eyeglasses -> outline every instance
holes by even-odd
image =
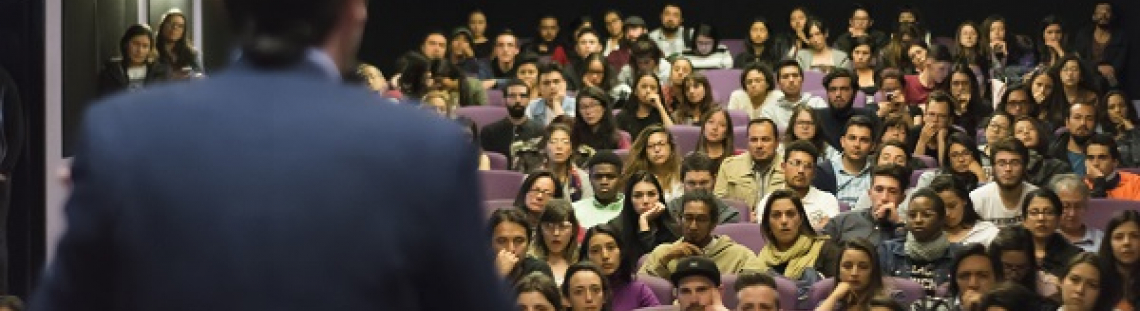
[[[540,189],[531,189],[526,193],[534,195],[550,196],[554,194],[554,191],[550,190]]]
[[[967,151],[963,151],[965,152],[951,152],[948,154],[950,158],[955,158],[968,157],[972,156],[972,153]]]
[[[566,222],[561,223],[542,223],[541,226],[542,230],[548,233],[557,234],[557,233],[569,231],[573,229],[573,224]]]
[[[1022,161],[1018,160],[1012,160],[1008,161],[997,161],[994,163],[996,167],[1020,167],[1023,165]]]
[[[664,148],[668,147],[669,145],[669,143],[664,141],[655,143],[650,143],[647,145],[647,149]]]

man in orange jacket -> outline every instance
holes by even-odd
[[[1092,197],[1099,198],[1108,198],[1130,200],[1140,200],[1140,176],[1130,173],[1117,171],[1120,155],[1116,142],[1112,137],[1102,134],[1096,134],[1091,137],[1085,148],[1086,164],[1086,181],[1092,189]]]

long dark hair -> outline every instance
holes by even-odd
[[[612,286],[599,267],[588,261],[583,261],[577,263],[571,264],[568,268],[565,275],[565,279],[562,284],[561,288],[563,297],[569,300],[571,287],[570,280],[576,273],[584,272],[595,273],[600,279],[603,287],[604,301],[601,311],[610,311],[613,298]]]
[[[1002,253],[1006,251],[1015,251],[1024,253],[1029,263],[1024,277],[1019,280],[1007,280],[1007,281],[1016,283],[1037,293],[1037,272],[1039,268],[1036,258],[1032,241],[1032,234],[1025,228],[1021,226],[1009,226],[1001,229],[988,247],[988,253],[991,260],[1004,266],[1004,264],[1001,260]],[[1003,269],[1003,279],[1011,276],[1004,275]]]
[[[1013,82],[1008,86],[1006,91],[1002,95],[1000,101],[997,106],[997,111],[1006,111],[1006,105],[1012,93],[1017,92],[1024,92],[1027,97],[1029,107],[1027,115],[1037,117],[1039,108],[1034,97],[1032,96],[1032,92],[1028,85],[1018,82]],[[1056,85],[1053,89],[1057,89]]]
[[[518,208],[525,210],[526,198],[527,194],[533,186],[537,179],[545,177],[551,179],[554,185],[555,190],[554,191],[553,198],[564,198],[563,190],[562,186],[552,172],[543,170],[538,170],[527,175],[520,187],[518,194],[517,194],[513,205]]]
[[[821,120],[814,109],[805,105],[796,105],[793,109],[790,119],[788,122],[788,127],[785,131],[784,138],[784,144],[786,145],[798,140],[805,140],[811,142],[822,155],[828,146],[823,134]],[[795,120],[802,114],[807,114],[812,118],[814,126],[815,135],[811,139],[796,136],[794,129]]]
[[[1065,25],[1062,20],[1055,15],[1047,15],[1039,23],[1038,31],[1033,38],[1036,43],[1038,58],[1038,63],[1043,64],[1058,60],[1060,55],[1050,47],[1045,44],[1044,37],[1044,32],[1049,26],[1056,25],[1062,28],[1061,32],[1062,36],[1060,42],[1061,47],[1064,51],[1068,49],[1068,36],[1066,36],[1064,31]]]
[[[969,194],[969,190],[966,188],[966,184],[954,175],[946,174],[940,174],[934,178],[928,187],[937,193],[946,191],[950,191],[962,201],[964,202],[963,213],[959,226],[964,225],[973,226],[982,219],[975,209]]]
[[[701,56],[710,55],[717,52],[720,46],[721,41],[721,37],[718,33],[715,27],[708,24],[702,23],[694,27],[690,38],[688,38],[688,44],[691,48],[691,54]],[[698,51],[696,41],[699,36],[705,36],[713,39],[713,46],[709,54],[702,54]]]
[[[970,94],[970,98],[969,102],[965,104],[965,111],[960,111],[960,107],[954,107],[954,111],[960,112],[960,116],[955,116],[954,119],[958,125],[963,127],[969,134],[978,129],[978,120],[984,117],[986,106],[986,102],[978,83],[979,79],[966,63],[958,63],[951,71],[943,83],[942,89],[951,90],[952,79],[954,74],[964,74],[969,82]]]
[[[884,275],[875,246],[868,240],[862,237],[844,241],[839,244],[839,254],[835,261],[836,266],[834,271],[842,271],[842,260],[844,255],[847,250],[861,251],[868,255],[871,262],[871,271],[870,280],[864,292],[859,296],[864,298],[868,302],[875,296],[882,294],[885,290],[885,286],[883,280]]]
[[[982,35],[981,30],[975,22],[971,20],[967,20],[958,26],[954,37],[957,50],[957,61],[968,64],[980,66],[987,63],[982,56],[983,51],[981,47],[982,43],[981,37]],[[966,47],[962,45],[961,31],[966,27],[972,27],[978,35],[974,48]]]
[[[624,200],[622,210],[618,216],[621,226],[621,243],[629,249],[633,258],[640,258],[641,255],[648,253],[651,249],[644,249],[640,243],[639,232],[639,215],[633,203],[633,189],[636,184],[643,182],[648,182],[654,185],[658,193],[658,201],[662,204],[666,204],[664,197],[664,190],[654,174],[647,171],[639,171],[633,173],[626,181],[624,194],[626,199]],[[661,225],[660,218],[669,216],[668,211],[664,211],[652,225]],[[666,228],[658,228],[658,230],[663,230]]]
[[[587,74],[590,63],[596,61],[601,62],[603,69],[603,76],[601,84],[598,87],[607,92],[614,88],[617,83],[615,74],[605,57],[600,53],[594,53],[587,55],[581,62],[581,67],[580,77],[573,77],[582,81],[578,88],[585,88],[585,80],[584,76]]]
[[[433,79],[439,80],[444,78],[456,80],[458,88],[457,94],[459,94],[456,107],[470,106],[475,104],[475,100],[468,84],[466,74],[458,65],[446,58],[432,62],[433,66],[431,72]],[[441,85],[441,83],[436,83],[436,85]]]
[[[401,77],[397,86],[399,90],[407,98],[413,98],[417,99],[421,97],[429,91],[428,79],[431,75],[432,66],[432,62],[421,54],[413,51],[414,52],[408,52],[401,56],[404,66],[400,72]]]
[[[676,105],[674,115],[674,122],[679,124],[684,123],[684,118],[694,115],[698,118],[697,123],[701,123],[704,119],[699,119],[712,109],[715,104],[713,101],[713,90],[711,84],[706,76],[698,72],[695,72],[683,78],[679,99],[680,102]],[[693,102],[688,99],[688,88],[695,83],[700,85],[704,88],[705,96],[698,102]]]
[[[974,159],[981,163],[983,159],[981,152],[977,147],[973,140],[965,133],[955,132],[947,137],[946,148],[941,149],[943,162],[941,164],[940,173],[947,174],[952,174],[959,178],[963,178],[962,183],[963,181],[968,188],[972,185],[977,185],[980,181],[980,177],[976,176],[969,172],[957,172],[952,169],[952,161],[949,152],[951,146],[957,144],[963,146],[970,154]],[[974,177],[963,176],[967,174]]]
[[[660,80],[655,72],[642,72],[635,76],[631,86],[633,94],[627,101],[621,113],[636,116],[637,110],[642,103],[641,98],[637,95],[638,91],[638,85],[641,79],[647,77],[651,78],[657,86],[658,98],[663,101],[666,99],[663,93]],[[650,109],[650,114],[655,114],[657,113],[656,109]],[[669,116],[663,114],[662,118],[669,117]],[[636,135],[638,133],[630,133]]]
[[[173,17],[181,17],[186,24],[189,21],[181,10],[175,8],[168,11],[162,16],[155,46],[157,46],[159,52],[160,60],[170,65],[173,70],[178,70],[196,63],[197,52],[195,51],[189,38],[189,31],[184,31],[190,27],[185,27],[181,38],[175,39],[167,37],[165,33],[165,29],[172,21]],[[165,49],[165,43],[173,41],[174,45],[172,54]]]
[[[1016,118],[1013,124],[1016,134],[1016,129],[1017,123],[1024,122],[1029,122],[1032,128],[1037,134],[1037,145],[1031,148],[1027,145],[1025,146],[1040,155],[1045,155],[1048,145],[1048,144],[1045,140],[1045,138],[1041,132],[1041,121],[1034,117],[1028,116],[1021,116]]]
[[[130,57],[129,48],[130,41],[135,37],[140,36],[146,36],[150,43],[151,51],[144,63],[151,63],[153,60],[152,56],[156,45],[155,45],[153,33],[149,26],[142,24],[135,24],[128,27],[124,34],[121,38],[119,44],[119,51],[122,58],[122,64],[124,67],[129,66],[131,61]]]
[[[1061,282],[1066,279],[1075,267],[1084,264],[1090,265],[1097,269],[1100,284],[1098,293],[1092,310],[1097,311],[1104,311],[1113,310],[1113,306],[1120,300],[1121,285],[1116,274],[1116,266],[1114,262],[1104,260],[1095,253],[1087,252],[1083,252],[1074,256],[1066,265],[1063,273],[1059,277]]]
[[[732,119],[727,110],[721,109],[717,106],[714,107],[703,115],[700,130],[700,134],[694,151],[707,153],[707,145],[709,142],[705,134],[706,127],[714,115],[718,114],[722,114],[725,120],[725,136],[721,144],[724,149],[724,156],[721,158],[726,158],[734,153],[735,147],[734,143],[733,126]]]
[[[618,144],[619,136],[613,119],[612,106],[612,100],[602,89],[595,87],[586,87],[577,93],[576,117],[574,121],[571,139],[574,150],[577,150],[580,145],[586,145],[597,150],[607,150],[618,149]],[[595,130],[588,125],[582,116],[581,107],[581,103],[585,98],[589,98],[598,101],[604,110],[596,130]]]
[[[540,216],[537,229],[540,229],[534,236],[534,243],[532,243],[532,252],[538,259],[544,259],[553,252],[545,243],[545,237],[541,230],[542,225],[546,223],[555,223],[560,224],[564,222],[570,222],[572,226],[571,231],[571,237],[562,253],[563,258],[569,262],[577,262],[580,258],[577,253],[578,243],[577,237],[581,231],[580,224],[575,214],[573,207],[569,201],[562,199],[555,199],[547,202],[546,207]]]
[[[544,297],[554,308],[554,310],[559,311],[563,310],[563,301],[558,286],[553,279],[539,271],[536,271],[523,277],[515,284],[514,288],[516,297],[521,294],[533,292],[538,293]]]
[[[623,243],[620,231],[609,224],[601,224],[587,230],[583,239],[578,258],[581,260],[588,260],[590,251],[590,240],[595,236],[602,234],[607,235],[614,239],[621,253],[619,266],[609,278],[610,280],[615,281],[614,285],[629,284],[634,278],[634,270],[635,259],[629,256],[628,245]]]
[[[1126,118],[1134,124],[1140,124],[1140,118],[1138,118],[1135,108],[1123,90],[1116,89],[1106,92],[1100,99],[1100,105],[1097,109],[1099,115],[1099,119],[1098,123],[1106,134],[1111,134],[1114,138],[1120,131],[1111,120],[1107,111],[1110,98],[1114,96],[1119,96],[1123,98],[1125,111],[1124,116]]]
[[[1131,222],[1140,228],[1140,212],[1133,210],[1122,210],[1109,220],[1104,231],[1104,241],[1101,243],[1098,255],[1106,262],[1110,264],[1114,267],[1122,264],[1115,254],[1111,243],[1112,237],[1117,229],[1126,223]],[[1130,272],[1128,276],[1121,275],[1118,277],[1131,281],[1127,284],[1122,284],[1121,288],[1125,289],[1121,295],[1128,301],[1133,301],[1140,292],[1140,269],[1136,269],[1136,266],[1140,266],[1140,262],[1134,263],[1132,269],[1126,269]],[[1113,272],[1121,273],[1118,269]]]
[[[776,240],[774,233],[772,231],[772,226],[769,220],[774,202],[784,199],[791,200],[800,216],[801,221],[800,226],[799,235],[806,235],[810,237],[814,237],[818,235],[810,223],[809,219],[802,202],[796,195],[794,191],[789,189],[781,189],[775,191],[771,194],[763,207],[763,211],[759,220],[763,233],[765,239],[769,245],[775,246]]]
[[[768,21],[765,17],[759,16],[753,19],[749,27],[758,23],[763,24],[768,29],[769,35],[767,40],[760,44],[763,48],[759,55],[755,54],[754,46],[757,44],[752,40],[750,35],[746,37],[745,41],[747,45],[744,53],[737,57],[744,56],[749,56],[754,57],[744,62],[747,64],[761,64],[770,67],[776,63],[781,58],[780,53],[776,48],[773,29]]]

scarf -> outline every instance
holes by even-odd
[[[911,260],[923,262],[930,262],[943,256],[946,250],[951,244],[946,238],[944,233],[940,232],[938,237],[932,241],[925,243],[918,242],[912,233],[907,234],[904,246],[906,256]]]
[[[777,250],[775,244],[768,244],[758,253],[758,258],[762,266],[762,270],[766,271],[772,267],[787,264],[783,275],[794,280],[800,279],[803,273],[809,268],[814,266],[822,248],[825,238],[811,237],[801,235],[790,248],[782,252]]]

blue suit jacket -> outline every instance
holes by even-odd
[[[361,87],[341,84],[307,62],[279,72],[258,70],[239,63],[230,71],[206,80],[159,87],[107,100],[87,111],[73,168],[74,191],[66,206],[68,228],[31,306],[35,310],[450,310],[460,306],[499,311],[511,308],[501,281],[493,272],[489,236],[484,227],[474,153],[467,136],[455,124],[406,105],[383,104]]]

